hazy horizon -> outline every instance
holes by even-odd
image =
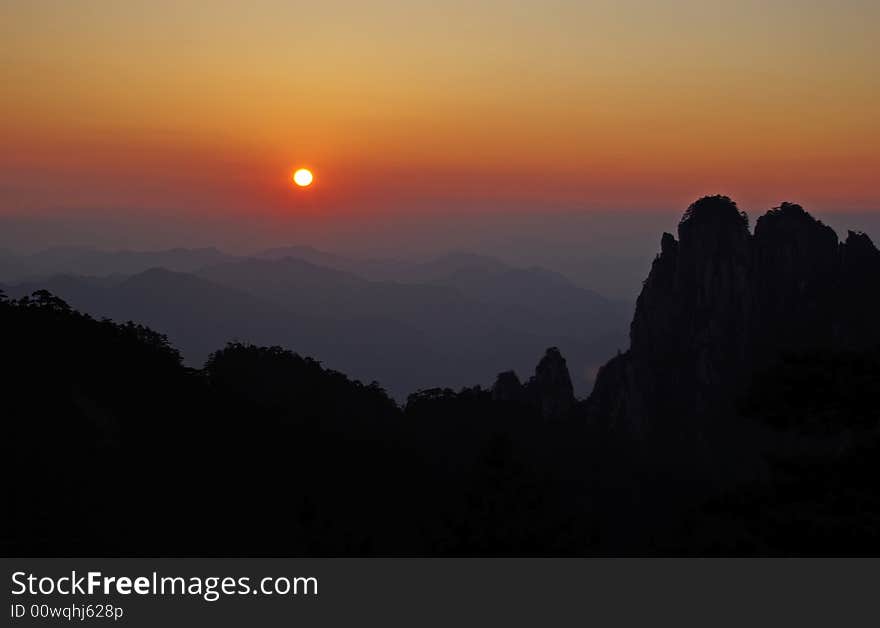
[[[55,247],[85,247],[108,251],[155,251],[178,248],[189,249],[213,247],[231,255],[248,256],[274,247],[303,246],[354,259],[399,259],[407,261],[426,261],[451,252],[465,252],[494,257],[516,266],[541,266],[562,273],[575,282],[612,298],[634,298],[654,256],[658,252],[661,232],[674,232],[685,206],[676,209],[585,212],[568,211],[485,214],[450,213],[379,222],[366,219],[340,224],[331,220],[315,220],[305,223],[291,219],[284,230],[276,225],[215,220],[155,220],[155,215],[141,215],[138,224],[132,224],[131,215],[116,217],[107,214],[86,218],[82,215],[52,218],[0,216],[0,249],[22,256]],[[880,241],[880,212],[816,212],[804,207],[835,230],[842,241],[848,230],[864,231],[876,242]],[[751,224],[770,207],[757,210],[745,207]]]

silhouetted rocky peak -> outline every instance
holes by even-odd
[[[837,236],[833,229],[813,217],[798,204],[786,202],[769,211],[757,220],[754,237],[758,265],[764,270],[774,270],[773,266],[782,265],[785,272],[808,272],[813,269],[833,270],[838,242]]]
[[[806,250],[812,250],[812,246],[831,248],[836,248],[838,241],[837,236],[833,229],[813,217],[798,204],[789,202],[784,202],[779,206],[772,209],[757,219],[755,230],[755,237],[757,242],[765,241],[785,246],[790,249],[797,249],[801,254]]]
[[[517,402],[522,402],[526,401],[526,397],[525,390],[519,378],[514,371],[507,371],[499,373],[492,388],[492,397],[494,401]]]
[[[557,347],[552,347],[547,350],[535,369],[535,373],[525,384],[521,383],[515,372],[511,371],[502,372],[497,377],[492,389],[493,400],[528,403],[539,409],[542,417],[549,420],[557,420],[569,418],[575,403],[573,387],[566,361]]]
[[[874,282],[880,270],[880,253],[867,234],[861,232],[849,231],[846,241],[839,248],[840,264],[843,283],[849,290],[860,291],[865,290],[876,294],[880,291]]]
[[[880,257],[880,253],[868,235],[863,232],[850,230],[844,244],[845,250],[845,256],[850,259],[846,261],[864,261],[875,264]]]
[[[639,295],[631,327],[631,348],[601,369],[587,408],[595,419],[642,435],[666,428],[685,432],[726,412],[754,371],[775,361],[784,353],[833,346],[867,347],[880,341],[877,321],[880,316],[880,254],[866,235],[852,232],[841,246],[834,231],[795,203],[785,202],[757,219],[754,236],[749,233],[748,219],[727,196],[709,196],[696,201],[686,211],[678,227],[678,241],[669,233],[661,235],[661,248]]]
[[[528,381],[527,388],[530,394],[536,401],[541,411],[542,417],[546,419],[562,419],[568,416],[574,404],[573,388],[566,362],[556,346],[548,349],[536,368],[534,376]]]
[[[678,243],[673,235],[667,232],[663,232],[661,239],[661,255],[668,256],[673,256],[677,253]]]
[[[703,198],[692,204],[686,211],[678,226],[679,242],[678,252],[679,264],[678,272],[680,281],[687,282],[680,287],[688,290],[696,288],[697,292],[689,295],[697,304],[704,300],[714,301],[721,297],[728,297],[730,290],[735,290],[744,279],[750,265],[748,219],[730,198],[718,195]]]
[[[748,234],[748,220],[747,215],[739,210],[735,202],[726,196],[720,195],[702,197],[690,205],[684,213],[678,227],[678,231],[680,239],[696,238],[701,240],[736,237]]]
[[[730,198],[718,195],[700,199],[688,208],[678,226],[680,269],[682,279],[696,284],[701,289],[694,297],[707,297],[719,293],[716,289],[718,282],[722,282],[722,289],[732,289],[730,282],[740,282],[749,264],[748,240],[749,235],[747,218]]]
[[[839,272],[838,237],[832,229],[810,215],[798,204],[786,202],[769,211],[757,220],[753,242],[755,270],[753,282],[757,301],[760,305],[760,316],[755,333],[759,342],[757,350],[764,358],[771,358],[781,351],[796,349],[808,344],[814,347],[827,346],[833,341],[835,305],[832,295]]]
[[[849,231],[846,241],[840,246],[840,274],[837,294],[841,315],[835,319],[835,338],[839,340],[840,344],[850,349],[857,349],[865,347],[864,339],[873,338],[875,342],[880,342],[877,338],[880,318],[880,253],[866,233]]]
[[[693,389],[723,389],[737,384],[736,373],[742,364],[748,360],[748,334],[754,307],[749,285],[752,269],[748,221],[729,197],[713,196],[698,200],[688,208],[678,227],[679,242],[666,232],[661,239],[661,253],[655,260],[638,300],[631,328],[631,357],[624,356],[617,377],[633,378],[633,388],[626,395],[627,412],[640,415],[651,412],[662,389],[680,389],[684,384]],[[697,394],[689,402],[696,408],[704,410],[710,400]],[[608,400],[608,404],[616,407],[620,403]],[[632,358],[632,368],[624,364]]]

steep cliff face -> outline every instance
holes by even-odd
[[[691,432],[700,430],[726,411],[756,369],[774,361],[784,352],[838,345],[867,346],[880,341],[876,321],[879,312],[877,294],[880,283],[880,254],[864,234],[853,234],[840,246],[835,232],[795,204],[785,203],[758,219],[753,236],[749,232],[747,218],[728,197],[714,196],[701,199],[688,208],[678,227],[678,240],[666,232],[661,239],[661,252],[655,260],[638,299],[631,327],[631,349],[608,362],[600,371],[587,407],[591,419],[641,437],[660,432]]]

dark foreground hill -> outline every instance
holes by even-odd
[[[865,237],[853,234],[842,246],[800,209],[786,205],[760,219],[754,236],[730,200],[711,197],[691,206],[676,241],[667,235],[636,309],[632,348],[604,368],[596,393],[586,402],[575,399],[566,362],[557,349],[548,350],[529,378],[502,372],[491,390],[433,388],[413,393],[401,408],[376,384],[365,385],[282,348],[233,343],[214,353],[201,370],[187,368],[165,337],[142,326],[91,319],[47,292],[0,304],[2,456],[10,488],[0,539],[4,554],[365,555],[671,555],[880,554],[880,499],[874,483],[880,469],[877,395],[880,384],[880,353],[873,334],[877,252]]]
[[[586,504],[569,503],[569,494],[582,493],[583,470],[565,470],[554,462],[561,448],[583,450],[585,426],[571,421],[536,434],[542,413],[535,403],[494,401],[490,391],[434,389],[414,394],[402,410],[376,385],[364,385],[286,350],[233,344],[213,354],[202,371],[186,368],[165,337],[139,325],[99,321],[78,313],[46,291],[29,298],[0,302],[0,344],[2,348],[2,455],[11,493],[0,536],[3,553],[12,554],[400,554],[587,552],[592,536],[581,537],[573,517],[587,523]],[[589,468],[596,458],[571,455],[566,462]],[[533,389],[540,399],[543,381],[539,372]]]

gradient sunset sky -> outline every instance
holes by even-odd
[[[196,219],[222,216],[226,219],[427,213],[454,209],[471,212],[681,208],[702,193],[731,193],[743,205],[765,208],[789,198],[820,211],[880,209],[880,25],[880,3],[875,0],[714,2],[710,0],[492,1],[308,1],[122,2],[6,0],[0,6],[0,103],[0,214],[75,216],[77,212],[183,213]],[[294,189],[288,176],[300,165],[313,168],[317,182],[308,190]]]

